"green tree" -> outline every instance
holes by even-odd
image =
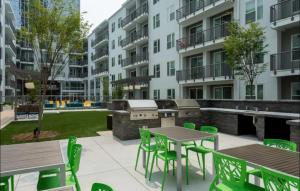
[[[39,118],[39,124],[38,128],[42,129],[42,124],[43,106],[46,95],[49,80],[53,81],[58,74],[65,68],[68,62],[68,56],[72,53],[77,52],[82,52],[84,39],[86,38],[90,25],[85,21],[80,13],[80,11],[73,0],[51,0],[47,6],[41,0],[28,0],[28,11],[24,13],[27,25],[21,28],[19,39],[29,43],[33,51],[34,63],[39,73],[39,88],[38,93],[40,94],[39,105],[40,109]]]
[[[121,85],[117,85],[113,90],[112,95],[113,99],[122,99],[123,95],[123,87]]]
[[[266,53],[265,48],[268,46],[264,44],[265,37],[264,33],[264,29],[256,23],[250,23],[249,27],[244,27],[235,22],[232,22],[229,27],[230,36],[225,39],[224,46],[227,58],[227,62],[231,67],[234,71],[235,76],[237,76],[240,80],[244,80],[248,86],[250,84],[250,95],[251,99],[255,97],[255,93],[253,90],[254,83],[257,77],[264,71],[266,67],[266,63],[263,63],[263,57]]]

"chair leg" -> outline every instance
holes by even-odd
[[[148,152],[147,153],[147,158],[146,167],[145,178],[147,178],[148,170],[148,166],[150,158],[150,154],[152,153]]]
[[[166,178],[167,173],[166,169],[167,171],[168,161],[165,161],[164,168],[163,178],[162,181],[161,191],[163,191],[164,187],[165,180]]]
[[[175,176],[175,161],[174,160],[172,161],[173,165],[173,176]]]
[[[136,171],[137,167],[137,166],[139,158],[141,147],[139,144],[138,151],[136,160],[135,169]]]
[[[167,161],[167,172],[169,175],[169,161]]]
[[[152,174],[153,170],[153,168],[155,157],[156,159],[159,157],[156,156],[156,152],[154,152],[151,165],[150,173],[149,178],[149,182],[151,179]]]
[[[196,153],[197,155],[197,159],[200,167],[201,167],[200,164],[200,160],[199,155],[200,154]],[[195,141],[194,142],[194,146],[197,147],[197,145]]]
[[[158,162],[158,157],[156,157],[156,165],[159,169]]]
[[[205,166],[205,154],[202,154],[202,158],[203,170],[203,180],[205,180],[206,169]]]
[[[188,165],[189,161],[188,162],[188,157],[186,157],[186,183],[188,186],[189,182],[189,169]]]
[[[14,176],[11,176],[11,190],[14,191]]]

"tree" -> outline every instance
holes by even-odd
[[[117,85],[113,90],[112,94],[112,98],[115,99],[122,99],[123,95],[123,89],[122,85]]]
[[[253,91],[254,83],[256,79],[265,69],[266,65],[263,61],[263,57],[266,53],[265,48],[268,46],[264,44],[265,37],[263,28],[256,23],[250,23],[249,27],[243,27],[234,22],[229,25],[230,36],[226,39],[224,43],[224,47],[226,54],[227,58],[227,62],[231,67],[234,71],[235,76],[239,77],[240,80],[244,80],[250,87],[250,95],[251,99],[255,97],[255,92]]]
[[[39,116],[39,126],[38,124],[39,131],[42,127],[43,106],[45,99],[49,80],[53,81],[58,74],[65,68],[68,62],[68,56],[72,53],[77,52],[82,52],[84,39],[86,38],[90,25],[84,21],[76,4],[73,0],[51,0],[46,5],[43,1],[37,0],[29,0],[28,5],[28,11],[24,13],[26,20],[26,26],[21,28],[21,31],[19,36],[20,40],[25,40],[31,47],[33,51],[34,63],[39,73],[39,89],[38,91],[40,95],[39,104],[40,109]]]

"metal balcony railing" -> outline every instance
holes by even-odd
[[[300,14],[300,1],[298,0],[285,0],[277,4],[272,5],[270,8],[270,21],[273,22],[290,17],[292,17],[297,14]]]
[[[14,80],[8,79],[6,77],[5,82],[5,86],[14,87],[15,87],[16,83]]]
[[[5,20],[6,24],[10,26],[13,32],[16,33],[16,28],[11,19],[8,19],[6,16]]]
[[[143,30],[139,31],[138,31],[134,34],[129,36],[122,40],[121,41],[121,46],[124,47],[137,40],[143,38],[148,37],[148,30],[142,31]]]
[[[194,34],[191,34],[186,37],[177,40],[177,50],[185,49],[189,47],[192,47],[198,45],[206,43],[204,42],[212,41],[225,37],[229,35],[229,23],[224,23],[224,24],[202,31],[198,32]]]
[[[288,51],[282,52],[275,54],[270,55],[270,70],[274,72],[276,75],[276,71],[279,70],[291,70],[292,72],[296,69],[300,69],[300,48],[292,51]]]
[[[96,75],[101,73],[108,72],[108,65],[98,68],[92,70],[92,75]]]
[[[176,16],[177,20],[178,20],[187,16],[193,14],[198,11],[202,9],[204,10],[205,8],[206,7],[210,5],[214,5],[217,1],[221,1],[219,0],[203,0],[195,1],[195,0],[193,1],[188,3],[184,6],[176,10]]]
[[[69,65],[74,66],[83,66],[88,64],[87,61],[71,61],[69,64]]]
[[[14,53],[16,53],[16,47],[13,42],[12,40],[5,40],[5,44],[9,46],[10,46]]]
[[[226,64],[224,63],[220,64],[215,64],[198,67],[191,68],[177,71],[176,73],[176,77],[177,81],[195,80],[199,79],[203,79],[213,77],[213,78],[218,77],[223,77],[221,76],[228,77],[232,77],[233,75],[232,69]]]
[[[126,58],[122,60],[122,67],[124,67],[132,65],[139,62],[144,62],[142,61],[146,62],[149,61],[149,57],[148,54],[140,54],[142,55],[137,55]]]
[[[148,13],[148,3],[145,3],[139,7],[128,14],[121,22],[121,26],[123,27],[130,23],[131,22],[136,18],[143,14]]]
[[[73,73],[69,73],[69,78],[82,78],[87,77],[87,73],[75,73],[75,74]]]
[[[100,50],[95,52],[97,53],[93,54],[92,55],[92,59],[93,61],[102,57],[108,55],[108,49],[104,49]]]
[[[91,44],[92,46],[93,47],[100,42],[104,40],[108,40],[109,35],[108,32],[103,34],[99,34],[97,35],[96,33],[96,37],[95,40],[93,40]]]
[[[34,57],[33,56],[31,57],[27,56],[29,57],[23,56],[21,56],[20,59],[21,62],[34,62]]]

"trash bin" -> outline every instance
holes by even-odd
[[[110,114],[111,115],[107,115],[107,129],[112,130],[112,115]]]

